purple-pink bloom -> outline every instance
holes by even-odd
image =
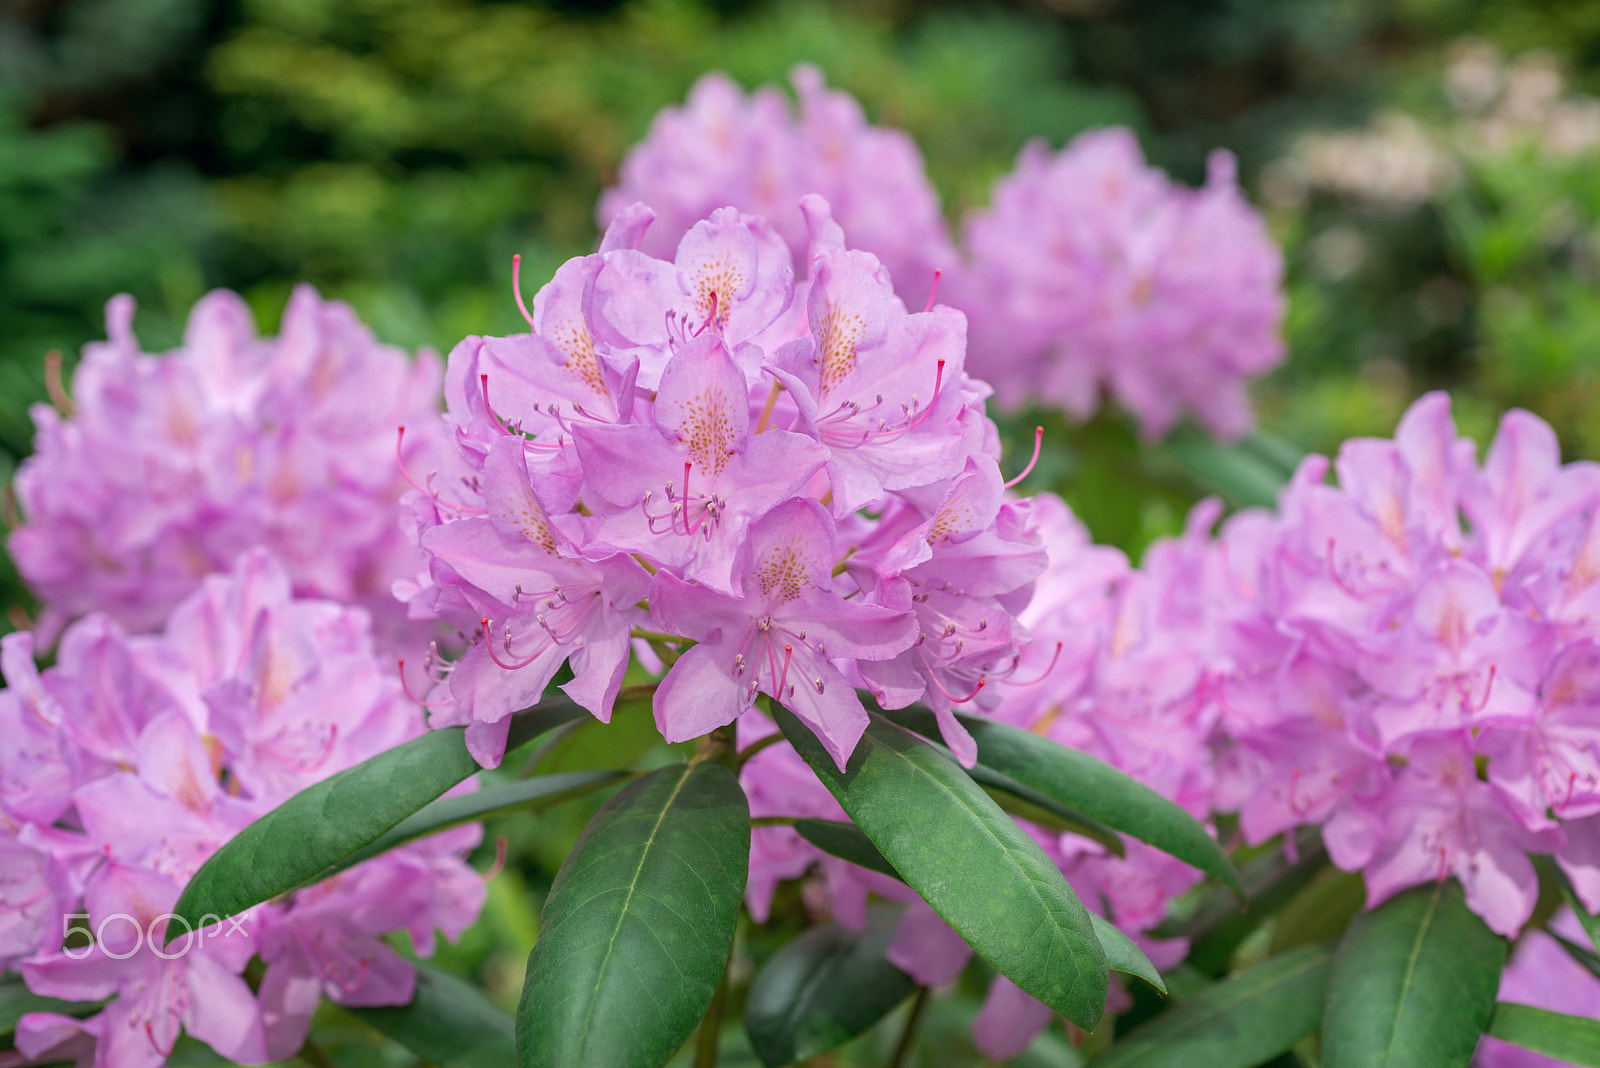
[[[853,247],[870,252],[888,268],[907,299],[922,299],[938,269],[951,270],[956,258],[919,150],[904,131],[868,124],[858,102],[842,91],[828,89],[819,70],[802,64],[790,76],[801,106],[795,117],[781,89],[767,85],[747,95],[723,73],[707,73],[694,84],[683,107],[668,107],[658,114],[647,137],[622,162],[618,184],[603,193],[596,213],[600,226],[607,226],[632,204],[643,201],[656,212],[657,222],[640,246],[650,256],[667,256],[692,226],[725,204],[766,218],[788,246],[802,274],[807,253],[807,226],[796,207],[805,194],[819,194],[830,202]]]
[[[903,654],[926,627],[931,644],[879,693],[902,705],[927,694],[946,718],[986,670],[1008,671],[1027,634],[1013,622],[1045,557],[1022,502],[1009,498],[998,468],[998,433],[982,411],[989,388],[964,373],[964,318],[946,307],[910,314],[875,256],[849,248],[826,200],[807,195],[798,206],[809,235],[809,277],[797,284],[788,251],[763,219],[721,206],[683,232],[670,261],[649,254],[655,213],[636,203],[616,218],[595,254],[568,262],[534,298],[527,335],[462,341],[448,361],[446,427],[456,452],[419,484],[408,509],[428,570],[395,587],[416,616],[437,616],[459,628],[464,650],[454,662],[432,661],[432,723],[466,725],[469,748],[487,765],[500,761],[510,713],[537,702],[563,662],[575,673],[563,689],[600,719],[608,719],[638,630],[650,631],[648,670],[672,664],[655,696],[658,722],[669,740],[685,740],[732,721],[762,692],[794,704],[843,764],[867,715],[854,691],[865,665]],[[985,636],[964,653],[946,625],[967,618]]]
[[[734,720],[762,692],[780,701],[812,729],[842,770],[869,720],[856,691],[833,664],[833,659],[882,660],[899,652],[916,640],[916,625],[908,611],[847,600],[836,590],[832,572],[838,549],[832,519],[818,504],[796,499],[777,507],[752,526],[738,572],[743,595],[737,598],[659,571],[651,593],[652,618],[668,630],[697,640],[671,668],[655,693],[655,719],[668,742],[693,738]]]
[[[132,330],[133,301],[121,295],[107,305],[108,341],[88,345],[74,378],[69,411],[35,405],[36,449],[17,472],[16,487],[25,522],[7,542],[22,576],[46,605],[38,633],[52,642],[66,622],[93,609],[135,630],[153,629],[207,574],[230,567],[240,551],[266,546],[283,562],[298,593],[365,604],[386,641],[397,642],[405,631],[404,617],[389,595],[390,583],[415,570],[415,557],[396,521],[396,507],[406,487],[396,456],[397,427],[434,425],[441,383],[438,359],[427,352],[416,358],[377,342],[346,304],[322,300],[306,285],[292,294],[278,338],[257,337],[251,313],[241,298],[227,291],[214,291],[194,306],[181,349],[156,357],[142,353]],[[432,445],[413,432],[402,451],[414,467]]]
[[[1146,438],[1161,437],[1186,410],[1217,436],[1234,439],[1249,431],[1253,420],[1245,385],[1283,360],[1282,257],[1260,218],[1238,193],[1233,156],[1219,150],[1210,158],[1207,184],[1198,191],[1179,186],[1146,164],[1131,130],[1091,130],[1054,155],[1039,141],[1024,147],[1013,172],[998,182],[990,208],[969,215],[963,228],[969,271],[956,279],[956,302],[972,319],[972,367],[995,383],[1008,406],[1034,400],[1062,408],[1081,420],[1097,410],[1103,388],[1135,415]]]
[[[361,608],[294,597],[286,570],[259,548],[242,554],[233,572],[209,577],[175,609],[164,633],[131,637],[105,616],[91,615],[66,628],[56,665],[40,673],[31,661],[31,634],[7,636],[0,648],[8,683],[0,707],[19,729],[0,736],[0,966],[18,966],[33,992],[71,1000],[111,1000],[99,1014],[81,1022],[43,1013],[23,1017],[17,1047],[29,1058],[57,1051],[99,1068],[162,1064],[183,1031],[234,1060],[256,1064],[293,1055],[303,1042],[312,1011],[324,993],[347,1004],[401,1004],[410,997],[414,969],[379,940],[401,929],[426,953],[436,927],[454,937],[475,917],[484,899],[482,881],[461,859],[481,832],[463,827],[356,866],[331,883],[306,889],[165,944],[164,934],[181,887],[219,846],[292,793],[423,731],[423,718],[392,672],[378,667],[368,616]],[[259,952],[271,980],[254,993],[241,972]],[[31,720],[57,726],[50,748]],[[87,918],[89,931],[67,935],[66,920]]]

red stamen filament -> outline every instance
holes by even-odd
[[[495,653],[495,641],[489,618],[485,616],[480,618],[480,624],[484,630],[486,647],[491,660],[498,666],[506,670],[516,670],[531,664],[543,652],[542,648],[536,650],[525,659],[519,662],[508,663],[500,659]],[[507,656],[515,658],[509,647],[510,638],[508,629],[505,639]]]
[[[432,493],[414,479],[407,470],[403,458],[402,452],[405,429],[405,425],[400,425],[398,429],[395,453],[398,467],[405,481],[418,491],[432,498]]]
[[[1037,426],[1031,458],[1023,471],[1012,479],[1004,483],[1006,488],[1013,488],[1029,475],[1034,468],[1040,456],[1044,427]]]
[[[453,697],[442,701],[432,702],[421,699],[412,693],[407,679],[404,672],[405,659],[402,657],[398,659],[398,670],[403,692],[413,703],[426,708],[438,707],[455,702]]]
[[[1051,674],[1058,662],[1063,649],[1063,641],[1057,641],[1051,660],[1037,678],[1024,682],[1020,682],[1010,678],[1004,679],[1007,684],[1015,686],[1032,686],[1041,683]]]
[[[521,258],[520,254],[513,254],[513,288],[515,300],[520,312],[532,331],[534,327],[534,322],[525,304],[520,285],[520,264]]]
[[[936,268],[934,271],[933,280],[927,302],[924,309],[924,313],[931,311],[935,303],[940,280],[942,274],[942,270]]]
[[[919,656],[928,670],[930,680],[941,693],[954,704],[960,704],[973,700],[988,682],[986,678],[980,677],[976,685],[971,692],[964,696],[959,697],[949,691],[940,680],[936,672],[919,642],[915,647]]]

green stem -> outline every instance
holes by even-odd
[[[734,724],[728,724],[717,728],[697,740],[696,750],[690,762],[697,763],[709,760],[722,763],[737,773],[737,767],[735,761],[736,745]]]
[[[775,731],[752,743],[743,750],[739,751],[734,761],[734,770],[739,771],[754,756],[769,746],[787,740],[781,731]]]
[[[787,816],[761,816],[751,818],[750,823],[752,827],[775,826],[791,826],[801,817]]]
[[[887,1063],[886,1068],[901,1068],[916,1042],[916,1034],[925,1009],[929,994],[929,987],[920,986],[914,998],[911,1009],[899,1042],[891,1058]]]
[[[723,975],[714,994],[711,1004],[700,1026],[697,1038],[696,1051],[693,1068],[716,1068],[719,1052],[720,1033],[728,983],[726,966]]]

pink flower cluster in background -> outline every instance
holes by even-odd
[[[114,1068],[159,1067],[185,1030],[236,1062],[261,1063],[289,1058],[300,1048],[322,996],[348,1006],[405,1004],[415,988],[415,969],[382,941],[391,932],[406,931],[420,953],[430,953],[436,928],[453,939],[475,919],[486,896],[481,878],[460,859],[482,836],[479,826],[465,826],[392,851],[311,887],[163,946],[171,906],[201,863],[243,827],[303,788],[422,732],[423,715],[375,658],[366,612],[327,601],[293,599],[287,572],[263,551],[251,551],[230,574],[212,576],[177,608],[160,636],[129,636],[106,615],[92,614],[65,630],[56,666],[37,672],[28,633],[0,639],[7,689],[0,693],[0,970],[18,968],[33,993],[73,1001],[110,1003],[84,1020],[40,1012],[22,1018],[15,1039],[20,1056]],[[254,955],[266,965],[254,993],[241,973]]]
[[[442,672],[433,700],[435,723],[465,723],[469,747],[487,766],[499,763],[511,713],[536,701],[563,662],[575,673],[562,689],[602,720],[608,719],[628,664],[632,629],[655,631],[671,664],[654,695],[655,717],[667,741],[684,741],[731,722],[763,692],[779,699],[809,725],[842,767],[868,722],[857,685],[893,708],[923,699],[941,714],[950,746],[970,764],[974,744],[949,711],[1010,665],[1025,634],[1013,620],[1046,560],[1026,503],[1006,499],[995,428],[982,413],[987,387],[964,374],[964,317],[943,306],[908,313],[876,256],[847,248],[824,200],[809,196],[803,203],[812,234],[808,280],[797,285],[786,245],[761,218],[721,208],[686,233],[673,260],[656,259],[636,247],[652,216],[641,204],[619,216],[596,254],[567,262],[535,298],[528,335],[467,339],[450,354],[446,393],[460,469],[436,472],[412,502],[430,570],[412,589],[413,604],[455,623],[469,639],[465,653]]]
[[[953,246],[919,152],[904,132],[867,125],[857,101],[825,86],[817,70],[800,66],[793,77],[801,107],[797,121],[782,90],[767,85],[748,95],[723,74],[709,73],[696,82],[683,108],[665,108],[623,163],[619,183],[603,194],[597,215],[604,227],[635,201],[648,204],[660,217],[640,248],[665,258],[692,224],[724,204],[764,216],[787,243],[804,275],[806,228],[794,206],[804,193],[828,198],[851,246],[873,253],[889,268],[902,299],[913,302],[926,292],[936,269],[946,274],[946,299],[971,319],[971,370],[994,384],[1007,406],[1035,403],[1060,408],[1079,420],[1094,414],[1105,391],[1135,416],[1146,438],[1159,438],[1186,412],[1219,437],[1239,438],[1253,427],[1247,382],[1282,362],[1283,261],[1261,218],[1241,196],[1231,154],[1214,152],[1204,188],[1188,189],[1145,163],[1134,133],[1124,128],[1090,131],[1056,154],[1037,141],[1023,150],[1013,171],[996,184],[992,204],[965,217],[960,254]]]
[[[634,202],[647,203],[658,218],[639,245],[649,255],[668,259],[691,226],[727,204],[766,219],[791,250],[796,268],[803,276],[808,264],[808,227],[797,207],[802,196],[815,193],[828,200],[852,247],[872,253],[886,266],[904,300],[921,302],[939,270],[950,271],[957,262],[937,195],[927,177],[921,153],[905,131],[867,124],[859,103],[847,93],[828,89],[818,69],[802,64],[791,75],[800,106],[796,117],[783,90],[768,85],[749,95],[720,71],[704,75],[692,86],[684,106],[664,108],[653,121],[649,134],[623,161],[617,185],[604,191],[596,217],[602,230]]]
[[[997,182],[992,205],[965,218],[962,236],[969,264],[952,299],[972,318],[971,358],[974,371],[996,383],[1001,403],[1044,402],[1084,419],[1098,409],[1103,388],[1135,415],[1146,439],[1159,438],[1187,411],[1219,438],[1238,438],[1254,424],[1246,384],[1282,361],[1285,350],[1279,329],[1285,310],[1282,257],[1259,216],[1239,193],[1232,154],[1219,150],[1211,155],[1206,186],[1189,190],[1146,164],[1132,131],[1121,128],[1086,132],[1057,154],[1038,141],[1023,148],[1014,171]]]
[[[398,425],[435,426],[441,373],[437,358],[427,352],[416,358],[377,341],[346,304],[322,301],[310,287],[300,286],[289,301],[278,338],[258,338],[250,310],[236,294],[218,290],[201,299],[190,315],[182,348],[159,357],[143,354],[132,331],[133,301],[121,295],[107,305],[109,341],[88,345],[74,376],[70,412],[35,405],[36,451],[20,466],[15,485],[26,523],[10,535],[8,546],[22,576],[45,606],[36,633],[50,643],[66,622],[89,611],[100,611],[135,631],[153,629],[212,572],[230,568],[240,551],[259,545],[270,549],[286,568],[297,592],[367,606],[385,644],[392,644],[405,620],[389,592],[392,582],[415,570],[415,554],[398,523],[397,503],[406,487],[394,459]],[[413,434],[406,453],[418,464],[428,445]]]
[[[1561,463],[1554,432],[1523,410],[1507,413],[1481,465],[1471,441],[1457,437],[1447,396],[1435,393],[1412,405],[1392,440],[1356,439],[1346,442],[1333,466],[1339,485],[1327,485],[1328,460],[1309,456],[1283,494],[1277,515],[1246,511],[1225,524],[1214,556],[1237,595],[1217,614],[1218,640],[1227,651],[1226,670],[1216,683],[1227,769],[1219,784],[1219,807],[1238,809],[1245,840],[1259,843],[1299,825],[1322,824],[1324,840],[1336,865],[1365,875],[1370,906],[1409,886],[1453,876],[1462,881],[1469,906],[1500,934],[1515,935],[1532,913],[1539,889],[1529,853],[1553,854],[1588,909],[1600,908],[1600,620],[1595,610],[1600,572],[1600,466]]]

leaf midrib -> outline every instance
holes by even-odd
[[[1402,978],[1399,1001],[1392,1024],[1382,1063],[1386,1065],[1393,1063],[1393,1053],[1400,1029],[1400,1023],[1406,1012],[1414,972],[1420,956],[1420,949],[1434,920],[1443,892],[1443,883],[1437,885],[1430,898],[1411,950]]]
[[[634,875],[629,884],[627,894],[619,910],[613,932],[606,944],[605,952],[598,966],[596,976],[587,1005],[580,1034],[585,1036],[585,1046],[597,1000],[597,995],[604,981],[604,975],[622,926],[626,918],[642,872],[660,828],[678,795],[694,771],[693,766],[685,765],[683,774],[663,804],[639,855],[639,859]]]
[[[949,796],[973,817],[974,821],[1006,857],[1012,857],[1011,852],[990,827],[988,819],[971,807],[961,795],[952,790],[918,763],[880,738],[874,738],[874,743],[906,764],[917,773]],[[1026,885],[1046,914],[1053,916],[1054,911],[1044,899],[1031,875],[1023,870],[1013,857],[1013,865],[1024,878]],[[1075,952],[1069,952],[1074,968],[1074,992],[1082,997],[1083,969]],[[946,923],[950,922],[932,902],[927,902]],[[1090,930],[1090,938],[1095,945],[1099,944]],[[1058,923],[1056,929],[1066,933]]]

